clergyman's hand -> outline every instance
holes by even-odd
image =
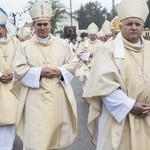
[[[50,70],[50,68],[48,67],[42,67],[41,72],[41,77],[46,78],[48,78]]]
[[[130,112],[134,114],[140,116],[138,117],[143,117],[150,114],[150,104],[146,103],[144,103],[136,102]]]
[[[11,82],[13,75],[14,74],[10,74],[6,75],[2,75],[0,78],[0,80],[3,84],[7,84],[7,83]]]
[[[61,74],[61,72],[59,68],[51,68],[51,72],[50,75],[55,78],[59,77]]]
[[[41,71],[41,76],[47,78],[58,78],[56,77],[60,76],[61,72],[59,68],[53,68],[47,67],[43,67]]]

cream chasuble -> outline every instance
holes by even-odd
[[[40,88],[29,88],[25,86],[22,86],[20,98],[20,103],[17,115],[17,122],[18,134],[21,138],[23,140],[25,149],[32,150],[30,149],[39,150],[49,150],[63,148],[71,144],[75,138],[78,132],[77,125],[77,112],[76,101],[70,84],[64,87],[60,83],[58,78],[49,79],[47,78],[40,78]],[[77,59],[74,53],[70,51],[68,46],[65,41],[52,35],[50,39],[46,44],[38,42],[35,34],[30,40],[26,41],[26,46],[20,51],[16,55],[16,61],[15,68],[14,81],[20,80],[27,72],[31,67],[41,67],[45,65],[52,67],[62,67],[74,74],[74,70],[77,64]]]
[[[98,130],[98,118],[100,114],[101,123],[99,125],[99,131],[101,135],[101,139],[99,139],[100,145],[100,150],[149,150],[150,146],[149,142],[150,138],[150,116],[140,118],[136,115],[129,113],[125,119],[119,124],[110,114],[106,108],[104,108],[99,97],[108,95],[112,92],[119,88],[121,88],[127,95],[129,97],[139,102],[150,102],[150,69],[149,65],[150,47],[150,42],[145,40],[141,37],[142,43],[140,47],[133,45],[124,39],[125,51],[125,58],[120,59],[114,58],[114,40],[102,49],[98,53],[95,60],[94,60],[90,75],[88,80],[87,85],[83,94],[83,98],[84,98],[89,102],[90,106],[88,120],[88,124],[89,130],[93,137],[93,142],[96,143],[97,136]]]
[[[99,40],[94,41],[96,42],[91,43],[89,40],[89,39],[85,41],[81,43],[80,42],[79,48],[78,48],[76,53],[79,59],[79,63],[77,68],[76,71],[75,75],[78,76],[79,76],[79,80],[83,81],[83,77],[86,76],[88,79],[89,72],[91,68],[91,63],[96,54],[99,50],[103,43]],[[85,61],[79,58],[83,56],[81,55],[85,53],[90,53],[88,54],[92,53],[94,54],[93,58],[89,57],[90,58],[86,61]]]
[[[1,81],[0,84],[0,125],[4,125],[15,124],[16,120],[16,114],[18,103],[18,101],[15,96],[11,93],[10,88],[11,90],[11,83],[3,84]],[[20,43],[18,43],[17,39],[13,37],[11,37],[8,33],[7,36],[6,41],[2,42],[0,42],[0,73],[3,74],[9,74],[13,72],[13,66],[12,66],[14,59],[15,54],[18,48],[19,50],[20,48]]]

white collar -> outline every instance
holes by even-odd
[[[2,37],[1,39],[0,37],[0,42],[5,42],[6,41],[6,37]]]
[[[49,36],[45,38],[41,38],[37,36],[37,38],[39,41],[39,42],[43,43],[47,43],[48,42],[50,38],[50,33]]]
[[[134,46],[139,47],[143,44],[142,43],[140,39],[137,43],[133,43]]]

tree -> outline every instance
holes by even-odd
[[[145,28],[150,28],[150,20],[149,17],[150,19],[150,14],[149,14],[145,23]],[[147,0],[147,3],[150,11],[150,0]]]
[[[107,13],[107,19],[111,21],[115,16],[117,16],[116,8],[111,8],[113,9],[109,12],[111,13]]]
[[[85,6],[81,5],[80,9],[76,11],[77,17],[77,19],[79,23],[79,29],[86,29],[90,23],[94,22],[100,29],[102,25],[105,20],[105,16],[107,15],[107,9],[102,7],[101,4],[102,3],[98,3],[97,1],[95,2],[90,2],[84,5]]]
[[[59,22],[62,17],[63,19],[63,14],[65,11],[65,9],[63,5],[59,3],[59,0],[50,0],[52,1],[52,5],[51,3],[52,7],[53,11],[54,9],[54,14],[51,20],[52,29],[51,30],[52,33],[56,33],[57,27],[57,22]]]
[[[78,23],[79,21],[79,29],[85,29],[87,26],[86,20],[87,20],[85,8],[84,8],[82,4],[80,10],[78,10],[76,11],[77,19]]]
[[[63,15],[61,14],[63,14],[65,10],[65,6],[64,8],[63,4],[59,3],[59,0],[45,0],[45,2],[46,2],[51,5],[51,6],[53,10],[53,15],[51,19],[51,23],[52,27],[51,32],[53,34],[55,34],[57,30],[57,22],[59,22],[62,17],[63,19]],[[29,10],[32,6],[34,4],[39,1],[37,0],[32,0],[28,1],[28,2],[25,8],[24,13],[28,11],[29,11]]]

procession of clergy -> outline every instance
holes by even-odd
[[[119,66],[126,54],[123,49],[121,52],[123,42],[120,30],[121,21],[127,18],[134,17],[145,22],[149,12],[147,4],[144,0],[122,0],[117,7],[117,11],[118,15],[110,22],[106,19],[100,30],[95,23],[91,22],[87,29],[88,37],[83,39],[78,35],[74,42],[69,42],[65,39],[57,37],[51,34],[51,18],[53,14],[52,8],[46,2],[42,1],[36,2],[31,8],[29,12],[32,19],[34,32],[29,31],[26,27],[21,27],[17,32],[16,36],[9,34],[6,27],[8,19],[7,13],[0,7],[0,150],[12,150],[14,141],[16,134],[20,137],[23,142],[23,150],[69,150],[69,146],[71,145],[78,134],[77,113],[77,106],[74,94],[70,83],[75,75],[82,82],[83,94],[83,98],[90,104],[88,121],[87,126],[92,136],[94,145],[97,145],[97,150],[141,150],[137,146],[133,146],[128,140],[136,140],[132,143],[138,143],[145,150],[150,150],[150,145],[148,142],[150,139],[150,127],[148,132],[147,127],[143,125],[148,135],[142,135],[146,132],[139,130],[141,137],[135,136],[131,138],[129,133],[125,135],[123,127],[129,123],[132,126],[137,119],[132,120],[134,116],[130,116],[126,124],[123,120],[119,121],[112,115],[115,119],[111,119],[109,115],[102,119],[99,115],[107,112],[101,108],[100,97],[106,95],[107,91],[113,87],[115,89],[124,89],[127,87],[120,81],[126,77],[119,78],[116,70],[107,75],[107,65],[101,66],[107,77],[116,79],[114,86],[109,79],[110,86],[103,83],[99,78],[97,68],[100,63],[97,56],[99,52],[110,48],[115,49],[111,44],[114,42],[119,48],[120,52],[116,50],[114,55],[117,56],[118,62],[114,65]],[[95,74],[90,74],[94,60],[97,61],[97,66],[94,67]],[[147,79],[148,74],[143,74],[144,84],[150,85]],[[149,146],[145,146],[139,139],[144,136]],[[101,82],[104,90],[103,93],[99,98],[99,89]],[[107,129],[107,133],[99,127],[104,123]],[[145,96],[148,92],[148,86],[145,90],[142,85]],[[128,105],[128,110],[135,103],[135,101]],[[132,46],[134,52],[134,46],[138,47],[138,44]],[[110,60],[106,57],[106,64]],[[123,90],[126,94],[129,91]],[[147,57],[143,54],[143,59]],[[88,84],[89,75],[91,77]],[[114,131],[109,131],[112,127]],[[105,54],[102,54],[104,58],[105,60]],[[111,60],[114,57],[110,55]],[[117,87],[118,83],[122,85]],[[142,121],[138,124],[144,124]],[[125,109],[119,109],[122,116],[121,110]],[[129,45],[124,48],[129,48]],[[116,131],[117,128],[120,132]]]

